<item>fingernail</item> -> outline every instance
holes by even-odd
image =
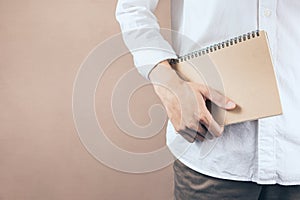
[[[236,104],[234,102],[230,101],[228,101],[227,105],[226,103],[226,108],[229,109],[235,108],[236,106]]]

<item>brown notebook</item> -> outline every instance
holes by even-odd
[[[178,60],[171,60],[172,64],[177,72],[183,79],[204,84],[218,91],[231,99],[237,103],[237,108],[232,111],[224,111],[212,103],[208,106],[213,116],[219,124],[225,125],[257,119],[282,114],[282,110],[270,53],[266,32],[262,31],[255,31],[226,41],[189,54],[178,58]]]

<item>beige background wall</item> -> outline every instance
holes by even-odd
[[[100,199],[172,199],[172,173],[171,166],[158,171],[146,174],[126,174],[109,168],[101,164],[90,155],[81,143],[76,132],[72,116],[72,88],[75,77],[81,63],[90,51],[99,43],[114,34],[119,33],[119,26],[115,20],[114,15],[116,1],[106,0],[0,0],[0,139],[0,200],[34,200],[85,199],[89,200]],[[105,86],[96,95],[96,105],[98,117],[113,142],[125,149],[138,152],[146,152],[164,146],[164,131],[148,140],[137,140],[126,135],[116,127],[109,106],[110,101],[109,96],[111,89],[118,77],[128,70],[132,69],[131,57],[127,55],[121,61],[115,62],[105,76]],[[131,103],[133,119],[140,124],[148,123],[149,119],[146,111],[154,103],[160,102],[154,95],[150,86],[135,95]],[[161,1],[157,13],[162,27],[169,27],[169,18],[168,1]],[[143,79],[136,74],[136,78],[142,83]]]

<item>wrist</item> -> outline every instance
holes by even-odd
[[[175,91],[181,87],[184,82],[177,74],[175,70],[171,67],[168,61],[164,61],[155,66],[155,68],[150,72],[149,77],[150,79],[153,84],[155,92],[160,96],[165,96],[166,94],[167,93],[171,91]]]
[[[169,85],[178,84],[182,83],[183,81],[177,74],[176,72],[171,66],[168,61],[165,60],[157,64],[152,70],[149,75],[149,77],[152,83],[155,84]]]

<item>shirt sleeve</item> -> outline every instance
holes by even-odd
[[[149,74],[154,67],[160,62],[167,59],[176,59],[177,57],[175,52],[171,46],[163,37],[160,32],[160,28],[156,18],[153,12],[154,12],[157,6],[159,0],[118,0],[116,11],[116,18],[120,25],[124,41],[126,45],[130,51],[133,57],[134,63],[139,73],[147,79],[149,79]]]

